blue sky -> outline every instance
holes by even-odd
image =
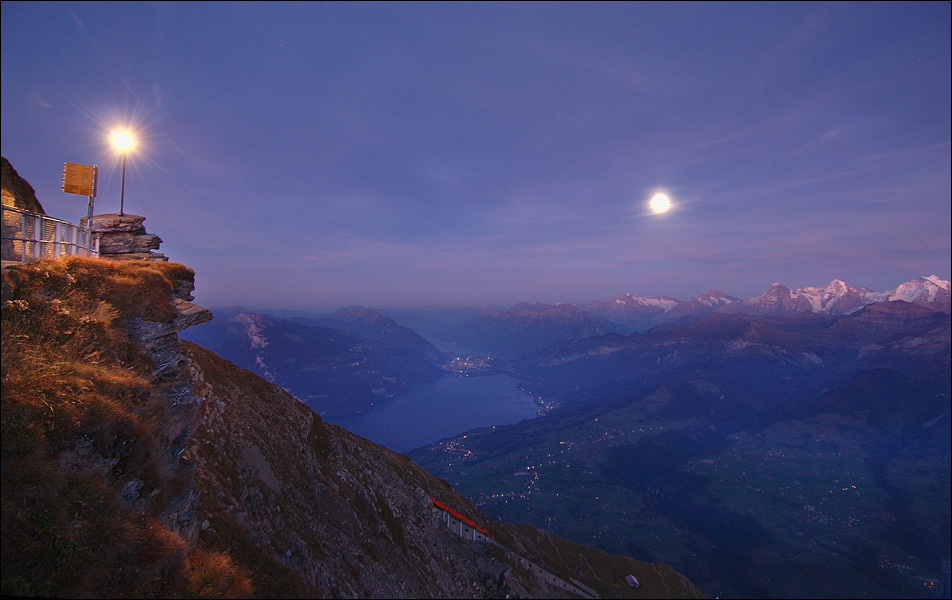
[[[2,2],[2,153],[34,187],[48,214],[76,222],[85,212],[85,198],[60,191],[63,161],[100,165],[97,213],[119,211],[120,160],[107,144],[109,129],[126,124],[137,130],[141,144],[127,162],[124,207],[164,240],[160,252],[197,270],[196,300],[201,304],[324,310],[354,304],[376,307],[446,304],[589,302],[625,292],[688,298],[716,287],[743,299],[760,293],[777,280],[793,288],[827,283],[835,278],[881,291],[925,274],[950,279],[950,3],[400,3]],[[658,190],[671,196],[673,210],[656,216],[646,204]]]

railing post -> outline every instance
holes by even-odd
[[[27,257],[26,234],[26,224],[27,222],[25,214],[20,214],[20,245],[21,243],[20,254],[21,262],[23,263],[27,262],[26,255]]]
[[[21,237],[21,262],[26,263],[28,255],[27,236],[27,224],[28,222],[26,214],[21,214],[21,225],[20,229]]]
[[[53,222],[53,234],[54,238],[53,243],[53,256],[58,258],[61,254],[62,249],[61,240],[61,229],[60,224]]]
[[[33,225],[32,229],[33,233],[32,238],[34,240],[32,244],[33,256],[34,259],[38,259],[42,257],[42,242],[36,240],[41,239],[43,231],[42,217],[39,215],[34,215],[33,220]],[[38,236],[38,231],[40,232]]]

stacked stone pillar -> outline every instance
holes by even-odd
[[[157,235],[147,233],[143,224],[145,217],[127,214],[110,213],[91,216],[90,226],[92,234],[99,238],[99,251],[100,257],[116,260],[136,260],[169,261],[168,257],[160,253],[152,251],[158,249],[162,241]],[[81,227],[85,228],[87,218],[82,218]]]

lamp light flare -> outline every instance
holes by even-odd
[[[124,190],[126,157],[129,151],[134,149],[136,141],[134,135],[130,132],[126,130],[117,130],[112,133],[110,137],[110,141],[115,149],[122,154],[122,168],[119,216],[124,215]]]
[[[671,208],[671,202],[669,197],[661,192],[652,197],[649,204],[653,212],[657,214],[663,213],[667,211]]]
[[[135,137],[129,132],[122,129],[111,134],[110,141],[115,149],[121,152],[125,152],[134,148],[135,144]]]

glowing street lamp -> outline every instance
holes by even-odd
[[[122,172],[121,185],[120,208],[119,215],[123,216],[124,200],[124,185],[126,157],[128,151],[134,149],[136,141],[134,135],[130,132],[126,130],[119,130],[112,133],[110,140],[114,148],[122,154]]]

